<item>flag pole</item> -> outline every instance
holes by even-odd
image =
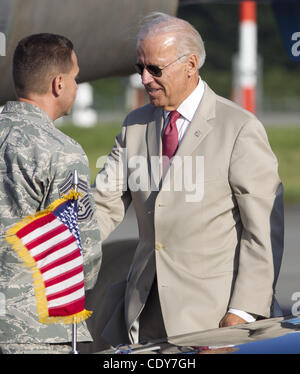
[[[73,354],[79,354],[79,352],[77,349],[77,323],[73,323],[72,326],[72,349],[70,353]],[[74,170],[73,181],[73,187],[76,192],[78,192],[78,173],[76,169]]]

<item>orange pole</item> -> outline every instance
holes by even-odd
[[[239,11],[240,9],[240,62],[241,82],[242,106],[246,109],[256,114],[256,72],[257,56],[256,43],[257,45],[256,36],[256,2],[252,1],[244,1],[240,3]]]

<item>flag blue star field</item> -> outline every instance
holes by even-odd
[[[66,225],[77,241],[78,247],[82,255],[82,250],[79,230],[78,225],[78,205],[77,200],[73,199],[59,205],[53,212],[53,213],[60,221]]]

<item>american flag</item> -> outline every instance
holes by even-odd
[[[7,239],[25,262],[32,267],[35,287],[38,311],[40,321],[45,323],[58,322],[71,323],[78,322],[88,317],[92,313],[85,310],[85,298],[83,264],[82,249],[77,219],[77,194],[73,192],[72,198],[58,199],[44,211],[31,218],[26,219],[9,230],[7,234]],[[52,320],[48,317],[61,317]]]

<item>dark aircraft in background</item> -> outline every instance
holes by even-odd
[[[24,37],[34,33],[47,32],[61,34],[69,38],[74,44],[80,68],[79,82],[93,81],[102,78],[112,76],[125,76],[134,72],[135,55],[135,38],[141,19],[151,11],[161,11],[175,16],[179,6],[201,3],[238,3],[243,0],[66,0],[62,1],[58,0],[0,0],[0,107],[7,101],[15,98],[11,75],[11,63],[12,55],[18,41]],[[271,3],[289,54],[294,49],[299,54],[295,58],[300,58],[300,28],[299,33],[293,33],[294,24],[300,21],[300,5],[298,0],[257,0],[257,4],[262,3]]]
[[[2,47],[2,54],[0,50],[0,106],[8,100],[15,99],[11,75],[11,61],[13,53],[18,41],[28,35],[36,33],[45,32],[60,34],[69,38],[74,44],[80,68],[79,82],[91,81],[108,76],[128,75],[134,72],[135,54],[135,38],[141,19],[151,11],[159,11],[175,15],[178,7],[178,0],[55,0],[0,0],[0,31]]]

